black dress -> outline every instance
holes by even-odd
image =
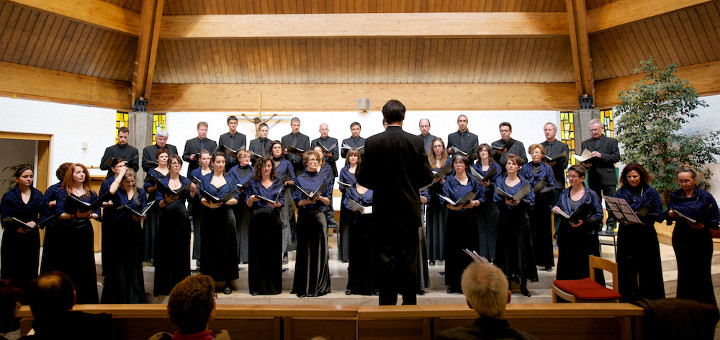
[[[535,188],[541,181],[547,183],[545,187],[535,195],[535,202],[530,211],[530,220],[533,245],[534,252],[537,265],[546,268],[551,268],[555,266],[553,247],[554,240],[552,235],[551,214],[551,209],[554,204],[554,190],[555,184],[553,171],[551,167],[542,161],[536,164],[532,161],[522,166],[519,175],[530,182],[531,187]]]
[[[352,294],[361,295],[369,295],[374,293],[377,289],[375,278],[375,274],[373,257],[374,251],[373,244],[376,236],[372,232],[372,226],[374,222],[372,214],[353,211],[349,204],[350,199],[365,207],[371,207],[373,191],[368,189],[363,195],[359,194],[354,186],[347,189],[343,205],[349,212],[348,217],[351,218],[349,229],[350,235],[350,241],[347,290],[350,290]]]
[[[87,304],[98,303],[97,279],[93,245],[93,228],[89,219],[76,218],[72,219],[58,219],[53,227],[46,230],[43,248],[43,259],[41,265],[41,272],[60,271],[68,275],[75,285],[77,304]],[[56,211],[58,216],[65,212],[64,207],[69,192],[61,188],[58,192]],[[77,198],[88,203],[95,201],[98,196],[91,190],[87,195]],[[92,212],[100,215],[100,208]],[[76,214],[76,211],[68,211],[67,214]]]
[[[346,208],[344,204],[341,204],[340,213],[340,217],[337,240],[338,246],[338,257],[341,262],[349,262],[350,237],[350,227],[354,218],[351,213],[351,211]],[[347,165],[341,169],[339,176],[339,182],[341,182],[353,186],[356,182],[355,175],[349,171],[349,165]],[[344,202],[347,194],[347,186],[343,185],[339,185],[339,188],[342,193],[341,201]]]
[[[711,269],[713,247],[710,228],[716,229],[720,220],[720,214],[717,203],[713,196],[703,189],[696,187],[692,197],[685,197],[685,192],[681,189],[672,193],[668,207],[705,225],[704,229],[695,229],[690,226],[685,219],[680,218],[676,219],[676,224],[673,231],[672,240],[678,267],[677,297],[683,299],[689,299],[717,306],[712,282]]]
[[[33,228],[25,233],[20,233],[16,230],[23,226],[18,223],[3,223],[2,224],[4,230],[0,252],[0,265],[1,279],[10,279],[15,286],[24,290],[28,288],[29,282],[37,276],[39,264],[39,254],[40,244],[38,227]],[[1,219],[12,217],[24,222],[39,222],[39,217],[48,215],[45,197],[40,191],[32,187],[30,197],[26,204],[22,199],[20,190],[17,186],[4,194],[0,203]]]
[[[445,245],[446,229],[447,209],[445,205],[437,195],[442,193],[442,189],[443,185],[439,182],[429,185],[428,189],[421,193],[427,200],[425,212],[426,239],[427,243],[427,256],[429,261],[440,261],[445,260]],[[434,172],[441,168],[432,168]],[[450,162],[450,158],[444,163],[446,164]]]
[[[235,217],[231,206],[224,204],[217,208],[210,208],[204,205],[200,206],[202,219],[201,238],[202,259],[199,271],[214,278],[215,282],[230,281],[238,278],[238,256],[235,225],[236,227]],[[226,184],[218,188],[210,183],[214,175],[210,174],[201,179],[201,188],[216,197],[222,197],[237,189],[232,176],[225,175]]]
[[[112,220],[106,221],[107,225],[103,235],[107,240],[103,249],[104,257],[104,275],[103,290],[100,303],[107,304],[134,304],[146,302],[145,295],[142,264],[143,240],[143,231],[140,222],[133,219],[131,213],[118,209]],[[146,204],[145,191],[138,187],[136,196],[129,200],[128,194],[120,187],[112,199],[114,207],[128,206],[137,211],[141,210]]]
[[[495,257],[497,240],[499,211],[493,200],[494,196],[494,189],[496,181],[502,179],[502,168],[498,163],[492,162],[487,170],[483,171],[480,159],[473,167],[479,173],[483,176],[487,176],[487,174],[495,168],[495,175],[490,176],[490,185],[484,187],[483,192],[484,201],[477,207],[473,209],[478,218],[478,228],[479,244],[477,253],[491,262],[493,262]]]
[[[447,209],[447,225],[445,251],[445,282],[448,287],[448,292],[461,292],[461,276],[466,267],[472,262],[472,258],[464,252],[464,249],[473,250],[477,251],[478,247],[477,222],[477,215],[473,213],[473,209],[467,209],[455,210]],[[468,182],[464,185],[459,182],[454,175],[450,175],[445,178],[442,195],[455,201],[459,200],[469,192],[473,192],[477,195],[476,200],[482,201],[485,198],[481,195],[483,188],[479,181],[472,176],[468,176]]]
[[[251,209],[251,215],[249,227],[249,246],[248,253],[249,261],[248,268],[249,290],[251,294],[268,295],[280,294],[282,290],[282,259],[281,248],[282,224],[280,218],[280,208],[273,208],[264,200],[255,201]],[[248,182],[247,198],[253,195],[259,195],[273,200],[283,188],[283,184],[276,180],[269,188],[265,188],[260,181],[253,179]],[[284,194],[280,194],[278,202],[285,205]],[[246,202],[240,203],[247,206]]]
[[[191,274],[190,265],[190,228],[189,215],[184,203],[190,196],[188,191],[183,196],[160,209],[160,223],[156,231],[155,244],[156,253],[154,263],[155,268],[154,281],[154,295],[168,295],[175,285]],[[180,182],[183,187],[190,181],[186,178],[180,175]],[[158,192],[154,198],[159,201],[165,198]],[[169,176],[160,181],[168,187]]]
[[[513,207],[505,203],[504,197],[496,193],[494,197],[494,201],[499,210],[497,245],[495,260],[495,265],[501,269],[509,280],[518,281],[521,285],[524,280],[538,282],[538,277],[534,254],[529,221],[529,211],[534,202],[534,195],[532,191],[517,205]],[[509,194],[514,195],[529,182],[522,178],[514,187],[510,187],[505,184],[506,177],[502,177],[495,185]]]
[[[306,297],[321,296],[330,292],[329,257],[327,241],[327,230],[325,212],[326,206],[318,200],[313,204],[309,204],[298,208],[297,237],[297,247],[294,282],[292,292],[299,297]],[[306,171],[297,176],[295,184],[307,192],[316,191],[324,181],[327,187],[321,196],[330,198],[332,194],[332,186],[328,185],[327,179],[322,173]],[[307,198],[300,190],[295,190],[293,198],[296,203]]]
[[[251,209],[244,203],[246,200],[246,193],[243,189],[238,196],[238,204],[233,207],[236,221],[236,235],[238,251],[238,256],[239,262],[246,263],[248,262],[248,240],[249,224],[251,216]],[[238,164],[230,169],[229,174],[233,176],[236,184],[242,185],[248,182],[252,176],[253,172],[253,168],[251,165],[241,166]]]
[[[154,205],[147,213],[147,216],[143,223],[144,242],[143,247],[143,260],[155,263],[154,262],[155,252],[155,239],[158,227],[160,223],[160,210],[158,205]],[[159,180],[163,180],[168,175],[164,175],[153,168],[148,171],[147,176],[152,176]],[[157,191],[149,192],[148,188],[152,186],[151,182],[145,180],[143,188],[150,196],[148,200],[153,200]]]

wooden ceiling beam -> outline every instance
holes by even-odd
[[[541,13],[519,12],[498,12],[494,13],[377,13],[311,14],[243,15],[215,15],[163,16],[161,37],[169,39],[196,38],[293,38],[384,37],[509,37],[532,36],[562,36],[568,33],[567,18],[563,12],[545,12]]]
[[[578,97],[586,95],[593,96],[595,90],[591,62],[589,37],[587,27],[587,12],[585,0],[566,0],[566,4],[570,37],[572,58],[573,62],[576,84],[576,89]]]
[[[0,62],[0,74],[3,74],[3,80],[0,84],[0,95],[4,96],[49,101],[61,103],[76,104],[119,109],[129,109],[129,82],[118,81],[28,66],[4,62]]]
[[[711,2],[711,0],[619,0],[595,8],[587,11],[588,32],[593,33],[637,21],[683,9],[689,7]]]
[[[47,12],[69,18],[75,21],[83,22],[98,27],[136,36],[139,35],[139,14],[132,10],[101,0],[8,0],[9,2]]]
[[[143,0],[140,15],[140,33],[138,43],[136,71],[134,74],[132,97],[131,104],[135,99],[144,98],[149,98],[152,85],[159,38],[160,23],[162,15],[164,0]]]
[[[688,79],[690,86],[694,87],[697,93],[701,96],[720,94],[720,83],[717,75],[720,74],[720,61],[714,61],[714,62],[678,67],[677,77],[683,79]],[[609,108],[617,105],[621,102],[618,97],[620,91],[630,89],[634,84],[642,79],[646,75],[642,74],[636,74],[634,75],[604,80],[597,82],[596,101],[596,107],[600,109]]]
[[[362,98],[370,98],[371,110],[379,110],[389,98],[398,98],[411,110],[575,110],[578,105],[573,83],[501,83],[497,84],[154,84],[153,98],[149,103],[149,111],[159,112],[178,111],[258,111],[258,99],[262,94],[262,111],[353,111],[357,109],[357,99]]]

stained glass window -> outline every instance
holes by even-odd
[[[561,125],[560,129],[561,135],[561,140],[568,145],[571,153],[575,151],[575,141],[574,120],[574,116],[572,110],[567,112],[561,112]],[[569,164],[572,165],[576,163],[574,157],[569,157]],[[566,174],[565,178],[566,178],[565,188],[568,186],[567,179],[567,169],[565,169]]]
[[[119,111],[116,114],[116,134],[115,132],[116,139],[116,143],[118,142],[117,137],[117,130],[122,127],[128,127],[128,113]]]
[[[600,113],[600,120],[603,122],[605,135],[608,137],[614,138],[615,136],[614,131],[613,114],[612,109],[609,109],[605,110],[601,110]]]
[[[162,113],[160,114],[154,114],[153,117],[153,134],[152,139],[154,144],[156,142],[155,138],[157,131],[162,130],[164,130],[166,125],[166,114]]]

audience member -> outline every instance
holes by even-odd
[[[15,340],[21,337],[19,322],[19,318],[16,318],[16,313],[20,308],[23,291],[16,287],[8,280],[0,279],[0,340]]]

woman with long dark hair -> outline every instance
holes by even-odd
[[[488,144],[483,142],[478,148],[476,152],[477,160],[473,167],[483,178],[480,182],[483,186],[483,194],[484,200],[481,205],[475,208],[475,212],[478,217],[478,229],[479,239],[478,254],[490,261],[494,261],[496,251],[497,233],[499,213],[499,209],[493,201],[495,184],[498,180],[502,178],[502,168],[499,164],[495,162],[492,156],[492,147]]]
[[[347,152],[345,157],[347,161],[346,165],[340,170],[338,182],[342,196],[341,201],[344,203],[348,188],[352,186],[356,183],[355,172],[358,166],[361,162],[361,157],[359,151],[355,148],[350,148]],[[338,257],[341,262],[349,262],[350,240],[350,228],[353,218],[344,204],[342,204],[340,211],[340,223],[339,223],[337,240],[338,246]]]
[[[61,190],[58,190],[58,195],[56,207],[57,220],[54,226],[46,230],[43,248],[43,258],[41,266],[41,272],[54,271],[60,271],[69,276],[75,285],[76,297],[76,303],[83,304],[98,303],[97,279],[93,245],[93,230],[90,219],[100,219],[100,208],[83,212],[78,209],[66,209],[65,206],[72,196],[81,201],[88,203],[94,202],[99,196],[90,188],[90,176],[86,167],[79,163],[73,163],[66,172]]]
[[[438,194],[442,194],[444,179],[431,184],[426,190],[421,193],[421,201],[426,204],[425,217],[426,223],[427,257],[431,266],[435,265],[435,261],[445,261],[445,245],[446,229],[447,209]],[[450,161],[444,142],[441,138],[437,137],[431,141],[431,151],[428,155],[428,161],[433,171],[437,171],[447,165]]]
[[[346,295],[372,295],[377,293],[377,285],[375,281],[374,258],[373,242],[377,235],[373,234],[373,230],[374,220],[372,214],[367,212],[372,209],[372,190],[366,188],[356,183],[348,188],[343,203],[344,207],[350,211],[347,217],[351,219],[349,228],[350,238],[348,273],[348,281],[346,289]],[[351,200],[363,207],[362,209],[351,204]]]
[[[202,217],[203,225],[207,227],[201,229],[201,240],[202,258],[200,272],[204,274],[212,276],[214,280],[220,282],[224,281],[224,294],[232,294],[232,281],[238,278],[238,256],[235,226],[236,224],[232,208],[238,202],[237,198],[232,198],[225,202],[214,203],[203,196],[200,201],[203,205]],[[221,152],[215,152],[211,157],[212,174],[204,176],[201,182],[201,189],[217,198],[221,198],[236,191],[236,184],[232,176],[225,174],[225,154]]]
[[[33,187],[34,171],[31,165],[20,165],[12,176],[17,185],[1,197],[0,206],[3,230],[2,244],[0,248],[0,278],[11,280],[14,285],[22,289],[26,289],[30,281],[37,276],[39,264],[39,254],[40,244],[38,226],[41,216],[48,216],[46,201],[43,193]],[[6,221],[10,218],[14,221]]]
[[[676,222],[673,232],[672,241],[676,257],[678,269],[677,297],[683,299],[689,299],[717,306],[712,281],[711,266],[713,247],[710,229],[717,229],[720,221],[720,212],[716,201],[712,195],[703,189],[697,186],[697,173],[691,166],[683,165],[676,170],[676,176],[680,189],[672,193],[668,204],[669,210],[667,214],[668,218]]]
[[[142,211],[146,203],[146,195],[143,189],[136,187],[135,170],[124,167],[116,176],[109,189],[116,212],[108,223],[103,235],[108,241],[104,243],[103,253],[105,253],[103,266],[104,272],[103,292],[101,298],[101,303],[108,304],[133,304],[146,302],[145,295],[142,264],[143,240],[143,231],[141,223],[148,215],[138,217],[122,207],[126,207],[136,211]]]
[[[160,223],[157,229],[155,240],[156,253],[154,263],[155,267],[154,282],[154,296],[169,295],[175,285],[191,274],[190,267],[190,226],[189,215],[185,205],[186,201],[195,197],[196,193],[190,180],[180,175],[183,161],[180,155],[173,155],[170,159],[170,173],[160,181],[161,185],[176,192],[189,184],[191,189],[175,195],[170,192],[157,191],[155,198],[158,202],[160,214]]]
[[[622,185],[617,191],[615,197],[624,199],[636,213],[643,223],[637,223],[621,222],[618,233],[616,261],[618,265],[619,291],[625,301],[630,301],[642,298],[649,299],[657,299],[664,298],[665,294],[660,252],[655,223],[664,220],[663,208],[660,195],[650,184],[650,175],[640,164],[632,163],[625,166],[620,177]]]
[[[287,256],[288,252],[295,250],[295,245],[292,228],[295,224],[295,215],[292,190],[289,186],[294,185],[296,177],[292,163],[284,158],[282,142],[273,139],[269,147],[269,153],[272,157],[275,168],[275,174],[277,178],[283,179],[289,175],[289,179],[284,183],[285,187],[283,192],[285,204],[281,207],[280,215],[282,226],[282,233],[281,240],[283,258],[283,262],[287,264]]]
[[[545,155],[545,148],[539,144],[531,144],[528,149],[532,161],[522,166],[520,172],[520,176],[529,181],[531,188],[535,188],[539,189],[535,192],[535,203],[532,207],[530,213],[530,223],[533,247],[535,255],[536,265],[543,268],[546,271],[551,271],[555,264],[554,257],[553,246],[554,240],[552,235],[551,214],[550,210],[553,204],[555,183],[553,169],[542,160]],[[544,186],[538,184],[545,182]]]
[[[200,202],[200,197],[199,194],[192,198],[188,199],[188,210],[191,217],[193,233],[193,239],[192,258],[196,260],[197,267],[199,268],[201,264],[201,237],[202,214],[203,206]],[[192,171],[189,180],[199,183],[203,177],[210,175],[213,171],[210,165],[211,155],[209,151],[205,150],[199,151],[200,157],[198,162],[199,167]],[[199,185],[196,185],[195,191],[199,190]]]
[[[251,216],[251,211],[246,204],[236,204],[233,209],[236,221],[236,237],[238,244],[238,259],[240,263],[248,263],[248,241],[249,223]],[[243,186],[253,177],[253,167],[250,163],[251,154],[249,150],[241,149],[237,154],[238,164],[231,168],[228,173],[234,178],[236,184]],[[238,197],[239,202],[246,202],[246,189],[240,189]]]
[[[282,293],[282,265],[281,246],[282,224],[280,218],[280,210],[284,203],[284,184],[275,177],[275,166],[271,155],[265,155],[257,162],[252,179],[248,183],[246,206],[251,209],[251,214],[249,230],[249,247],[248,251],[249,263],[248,268],[249,290],[252,295],[273,295]]]

